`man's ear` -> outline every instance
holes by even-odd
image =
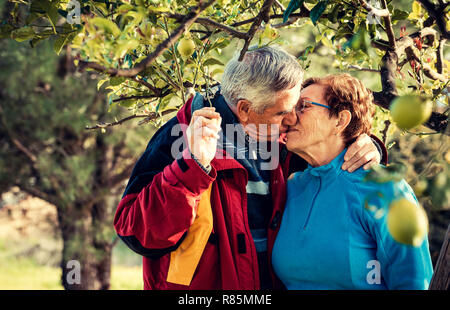
[[[251,103],[247,100],[243,99],[238,101],[236,111],[237,116],[240,122],[244,124],[248,121],[249,117],[250,107],[251,109]]]
[[[352,116],[351,117],[351,112],[347,110],[344,110],[339,112],[336,128],[337,132],[336,133],[338,134],[342,133],[349,124],[351,120]]]

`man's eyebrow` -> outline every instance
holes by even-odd
[[[287,110],[281,111],[276,113],[276,115],[285,115],[291,113],[294,108],[295,110],[295,105],[291,110]]]

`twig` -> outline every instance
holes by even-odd
[[[388,35],[389,42],[392,48],[395,49],[396,47],[396,41],[394,31],[392,27],[391,19],[390,14],[385,15],[387,16],[383,16],[383,19],[385,23],[386,31],[387,37]],[[387,5],[386,0],[382,0],[381,4],[382,2],[383,9],[387,9]]]
[[[261,9],[259,13],[256,17],[249,30],[247,34],[247,38],[245,40],[244,46],[241,51],[239,59],[239,61],[242,61],[247,51],[251,41],[263,20],[267,22],[269,18],[270,9],[272,5],[274,0],[265,0]]]
[[[113,100],[113,102],[118,102],[127,100],[136,99],[140,99],[155,98],[159,98],[162,96],[148,95],[133,95],[135,96],[121,97]]]
[[[385,126],[382,132],[382,140],[384,144],[386,144],[387,138],[387,133],[391,124],[391,123],[389,119],[388,119],[384,121]]]
[[[149,83],[142,79],[138,79],[137,77],[132,77],[132,80],[147,87],[148,88],[157,96],[161,95],[161,92],[162,90],[155,87]]]
[[[274,4],[277,6],[284,12],[285,10],[284,6],[277,0],[274,0]]]
[[[23,153],[32,161],[30,162],[36,163],[37,159],[35,155],[27,148],[16,138],[15,138],[13,134],[8,127],[5,117],[4,112],[2,107],[0,105],[0,119],[3,126],[9,138],[16,148]]]
[[[205,26],[210,26],[220,30],[229,34],[234,37],[236,37],[242,39],[246,39],[247,37],[247,33],[240,32],[228,26],[219,23],[210,19],[206,18],[196,18],[198,19],[194,22]],[[179,21],[180,20],[185,16],[181,14],[169,14],[167,17],[175,19]],[[209,33],[211,32],[206,32]]]
[[[368,68],[364,68],[357,65],[351,65],[347,68],[352,69],[358,70],[360,71],[373,72],[380,73],[380,70]]]
[[[171,109],[160,112],[162,113],[151,112],[147,114],[134,114],[117,121],[110,123],[99,123],[93,126],[86,126],[85,129],[89,130],[105,128],[112,126],[115,126],[123,123],[132,119],[139,118],[147,118],[150,120],[149,121],[173,112],[177,111],[177,109]]]

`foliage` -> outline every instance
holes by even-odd
[[[389,79],[394,80],[394,85],[383,76],[383,91],[376,98],[379,105],[386,109],[396,95],[408,93],[423,93],[432,95],[443,89],[447,79],[450,63],[442,58],[445,40],[450,35],[446,28],[449,5],[436,6],[428,1],[380,1],[381,6],[386,5],[386,9],[374,8],[365,1],[340,1],[330,0],[320,1],[308,0],[276,1],[222,0],[218,1],[168,0],[79,0],[79,16],[69,0],[41,0],[23,1],[9,0],[15,6],[2,22],[0,37],[10,37],[18,41],[28,41],[33,46],[49,37],[57,37],[54,43],[55,51],[59,52],[64,44],[70,44],[75,51],[80,68],[94,70],[104,73],[104,77],[98,85],[107,88],[109,105],[119,104],[129,108],[134,113],[159,113],[167,109],[179,107],[193,90],[203,90],[218,81],[223,70],[223,63],[220,59],[222,50],[231,44],[236,47],[243,41],[242,54],[251,42],[261,45],[280,42],[279,30],[284,28],[299,29],[312,23],[319,32],[315,40],[335,51],[335,60],[342,66],[378,70],[383,66],[381,59],[390,51],[395,51],[398,57],[395,68],[389,68]],[[182,57],[177,49],[178,41],[184,37],[192,38],[196,49],[191,57]],[[438,131],[444,131],[448,119],[441,115],[439,124],[434,124]],[[299,59],[304,62],[313,51],[311,46]],[[447,104],[445,96],[438,96],[441,104]],[[71,23],[76,16],[80,18],[79,23]],[[403,82],[410,75],[412,84]],[[411,68],[402,70],[407,65]]]

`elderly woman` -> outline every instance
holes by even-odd
[[[309,79],[305,81],[297,111],[299,120],[287,132],[287,148],[305,159],[309,164],[305,171],[295,173],[288,181],[287,200],[281,224],[272,253],[272,262],[275,273],[288,289],[427,289],[432,273],[432,267],[427,238],[417,247],[401,244],[393,239],[387,229],[386,218],[388,205],[392,199],[405,198],[417,204],[417,199],[407,182],[372,183],[363,181],[367,171],[360,169],[350,173],[341,169],[347,147],[361,134],[370,132],[373,110],[373,96],[360,81],[346,74]],[[381,218],[365,208],[366,202],[385,212]]]

